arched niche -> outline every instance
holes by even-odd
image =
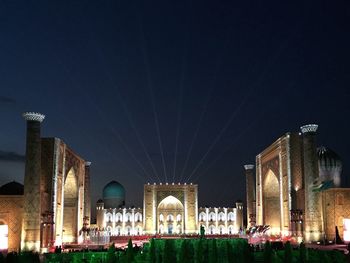
[[[272,232],[279,232],[281,228],[281,215],[280,194],[280,190],[279,181],[275,173],[270,169],[266,173],[263,183],[263,206],[264,224],[270,226]]]
[[[176,220],[175,214],[176,215],[181,215],[181,220],[184,216],[184,209],[183,205],[180,201],[180,200],[175,197],[171,195],[165,197],[159,204],[157,208],[157,223],[159,227],[158,228],[157,232],[163,233],[166,234],[178,234],[182,233],[183,229],[183,220],[179,222],[174,221]],[[178,225],[182,226],[177,228],[177,223],[181,223]],[[164,222],[161,220],[163,217]],[[159,226],[162,225],[162,227]]]
[[[72,243],[77,241],[78,227],[78,195],[79,193],[77,175],[72,167],[67,174],[64,184],[64,191],[63,214],[63,234],[62,232],[63,243]]]

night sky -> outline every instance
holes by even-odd
[[[199,184],[199,205],[232,206],[237,199],[245,199],[245,180],[243,164],[255,163],[255,156],[279,137],[288,131],[298,131],[302,124],[319,123],[318,144],[328,146],[340,155],[343,161],[342,186],[350,186],[349,120],[350,110],[350,1],[275,1],[86,1],[2,1],[0,8],[0,184],[13,180],[24,182],[25,122],[20,114],[25,111],[39,111],[47,116],[41,127],[43,136],[61,138],[84,159],[91,161],[92,204],[101,196],[103,186],[113,179],[126,186],[126,205],[142,206],[143,184],[149,182],[192,182]]]

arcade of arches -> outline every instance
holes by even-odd
[[[199,234],[200,227],[204,227],[207,234],[220,234],[224,235],[229,234],[237,234],[243,227],[243,206],[240,201],[236,202],[236,207],[198,207],[198,185],[190,184],[150,184],[144,185],[144,204],[143,208],[129,207],[104,208],[104,204],[103,200],[99,200],[96,207],[97,221],[94,235],[98,236],[100,231],[104,231],[107,236],[133,235],[148,234],[152,235],[156,234],[167,235],[190,234]]]

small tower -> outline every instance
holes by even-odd
[[[239,230],[243,229],[244,228],[243,223],[243,202],[241,200],[237,200],[236,203],[236,229]]]
[[[91,214],[91,208],[90,189],[90,168],[91,162],[87,161],[86,163],[85,161],[85,181],[84,179],[85,184],[84,189],[84,221],[87,226],[91,225],[90,224]]]
[[[304,240],[307,242],[312,242],[321,240],[323,237],[323,220],[322,211],[321,194],[317,192],[313,191],[314,185],[318,180],[319,176],[318,159],[317,155],[316,138],[316,134],[318,125],[314,124],[310,124],[301,127],[301,131],[303,135],[303,158],[304,178],[305,190],[304,233]]]
[[[99,199],[96,204],[96,223],[98,228],[100,229],[104,228],[104,204],[103,200]]]
[[[255,193],[254,172],[254,165],[248,164],[250,165],[244,165],[246,178],[246,192],[247,212],[247,226],[248,228],[255,225],[256,223],[256,204]]]
[[[41,173],[41,124],[45,117],[43,114],[31,112],[27,112],[22,114],[27,123],[26,154],[24,184],[24,192],[23,215],[22,229],[21,248],[23,250],[29,250],[37,252],[40,252],[40,236],[41,214],[41,197],[40,189],[41,179],[40,181]]]

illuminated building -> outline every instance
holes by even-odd
[[[23,208],[23,185],[17,182],[10,182],[0,187],[0,250],[18,251],[20,245],[21,237],[21,228]]]
[[[26,159],[25,166],[24,186],[20,192],[20,184],[12,182],[1,187],[0,194],[0,231],[2,235],[7,227],[8,235],[7,244],[3,244],[3,236],[1,240],[2,247],[8,247],[8,251],[28,250],[42,252],[53,246],[78,241],[79,230],[89,224],[90,213],[89,168],[90,163],[85,161],[71,149],[60,138],[41,138],[41,124],[45,116],[39,113],[26,112],[23,116],[27,122]]]
[[[144,185],[144,193],[143,208],[124,208],[124,202],[125,191],[123,186],[117,182],[112,181],[103,188],[103,199],[98,200],[96,207],[97,222],[96,227],[107,232],[109,236],[130,235],[152,235],[157,234],[166,235],[199,234],[199,228],[203,226],[207,234],[225,235],[226,234],[237,234],[243,227],[243,206],[242,202],[236,202],[236,208],[224,208],[198,207],[198,186],[194,184],[148,184]]]
[[[337,225],[341,237],[343,237],[343,225],[350,216],[350,189],[344,188],[339,188],[342,166],[340,158],[332,151],[324,147],[316,148],[316,138],[317,124],[301,126],[301,133],[288,133],[279,138],[262,152],[256,156],[256,165],[245,165],[247,197],[247,218],[248,226],[259,225],[269,225],[271,234],[287,235],[302,238],[307,242],[314,242],[326,240],[335,240],[335,229]]]

